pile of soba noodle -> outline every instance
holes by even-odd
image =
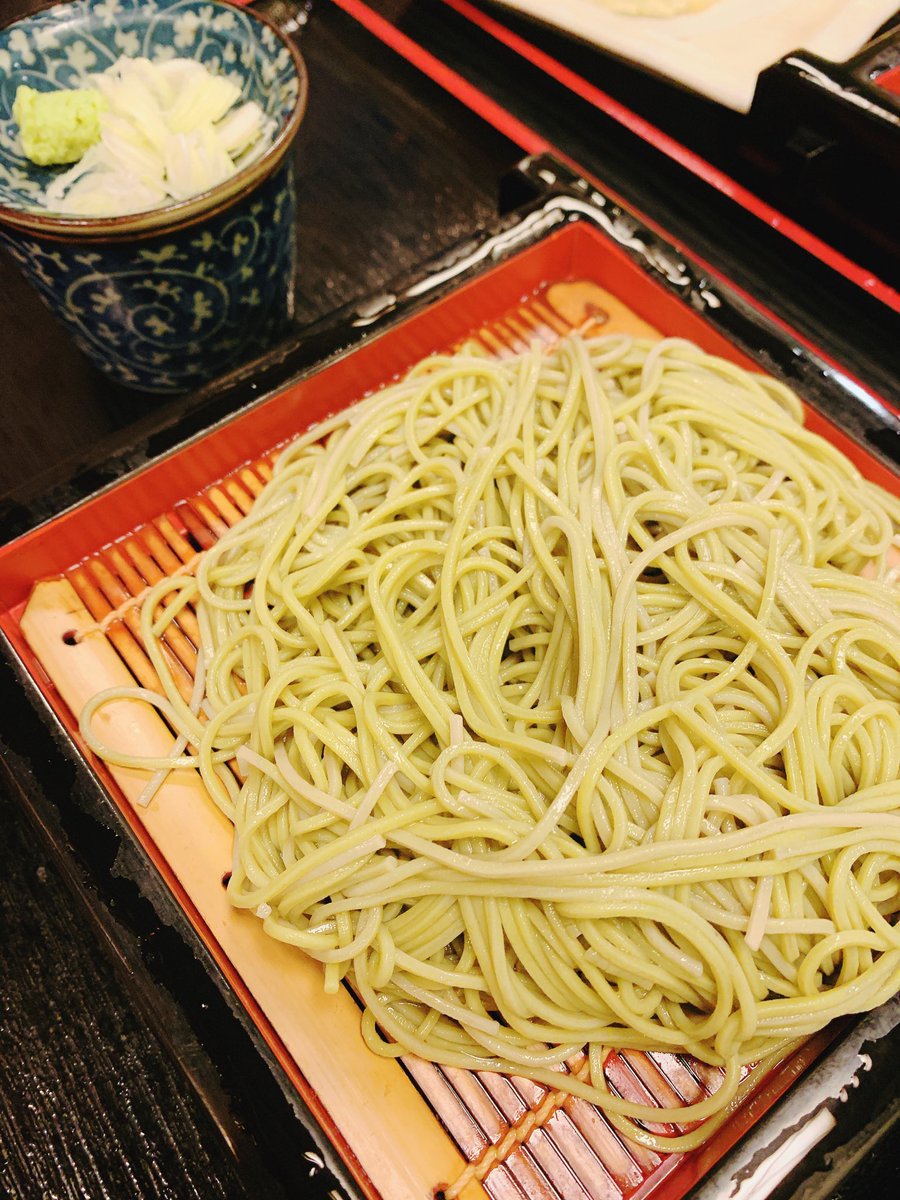
[[[325,987],[349,980],[364,1004],[363,1034],[375,1051],[519,1074],[592,1100],[641,1142],[682,1150],[707,1137],[740,1090],[743,1064],[768,1063],[834,1017],[875,1007],[900,988],[900,611],[896,574],[900,502],[870,483],[834,448],[802,427],[800,402],[782,385],[705,354],[690,343],[608,336],[495,362],[474,351],[437,357],[288,445],[253,509],[186,576],[159,584],[142,608],[145,639],[167,694],[153,700],[182,737],[173,760],[138,760],[96,743],[89,726],[102,694],[83,715],[85,735],[110,761],[159,769],[193,763],[236,828],[230,900],[259,914],[267,932],[325,963]],[[677,1111],[633,1104],[609,1090],[602,1067],[610,1047],[684,1052],[725,1069],[717,1094]],[[201,670],[190,702],[182,698],[161,642],[188,603],[199,617]],[[701,1123],[681,1136],[660,1139],[632,1123],[642,1119]],[[587,1045],[587,1061],[571,1074],[554,1069]]]

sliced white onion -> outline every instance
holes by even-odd
[[[48,209],[78,216],[114,216],[153,209],[175,201],[185,201],[218,185],[264,152],[273,139],[277,123],[253,100],[229,111],[240,97],[240,88],[229,79],[211,74],[202,64],[190,59],[173,59],[160,62],[123,56],[105,72],[89,80],[103,95],[108,105],[100,119],[101,139],[71,169],[58,176],[46,189],[44,199]]]
[[[187,79],[185,86],[180,90],[174,103],[165,113],[166,121],[170,131],[176,133],[189,133],[202,125],[220,120],[240,97],[240,89],[230,80],[214,76],[202,68],[202,75],[195,73]]]
[[[104,113],[100,119],[101,138],[97,164],[109,170],[127,172],[150,184],[162,178],[164,159],[143,136],[132,121],[112,113]]]
[[[216,133],[223,148],[229,155],[236,156],[248,147],[259,136],[260,130],[266,125],[266,119],[259,105],[254,101],[248,101],[224,116],[215,126]]]
[[[203,128],[170,136],[165,152],[165,169],[168,193],[176,200],[185,200],[220,183],[234,173],[235,167],[227,152],[222,149],[210,125]]]

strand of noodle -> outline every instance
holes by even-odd
[[[205,675],[204,656],[202,648],[198,653],[193,687],[189,705],[191,712],[196,715],[200,712],[201,703],[205,694]],[[165,768],[156,772],[147,783],[135,801],[138,806],[147,807],[170,774],[170,768]],[[171,749],[172,759],[180,756],[188,744],[188,735],[184,733],[178,735]]]

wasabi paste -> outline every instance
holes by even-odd
[[[88,149],[101,139],[100,114],[109,106],[104,96],[94,88],[70,89],[47,92],[39,92],[25,84],[17,88],[13,109],[13,116],[19,126],[21,144],[26,157],[35,164],[43,166],[75,163],[80,160]]]

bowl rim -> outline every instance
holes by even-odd
[[[197,220],[211,210],[221,210],[271,174],[282,160],[298,131],[307,107],[309,84],[307,67],[297,44],[272,19],[250,7],[224,0],[202,0],[206,3],[227,10],[238,10],[256,22],[270,28],[290,54],[298,84],[297,98],[287,120],[263,155],[214,187],[185,200],[140,212],[111,217],[78,217],[29,211],[0,203],[0,226],[60,238],[70,234],[80,238],[120,237],[148,232],[169,232]],[[19,25],[24,26],[38,14],[60,6],[62,0],[46,0],[40,6],[26,15],[0,21],[0,33]],[[92,8],[97,0],[87,0]]]

